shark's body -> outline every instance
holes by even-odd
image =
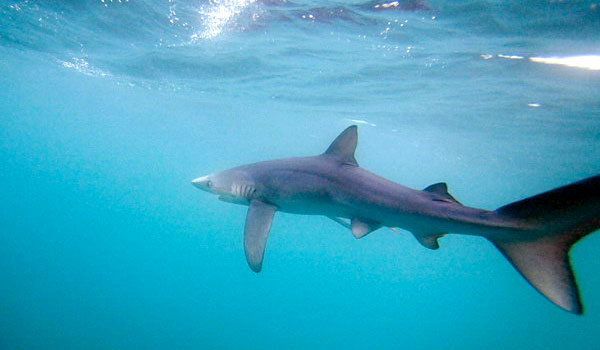
[[[357,142],[356,126],[351,126],[338,136],[325,153],[318,156],[275,160],[246,165],[196,179],[192,182],[198,187],[220,195],[222,200],[249,205],[244,234],[244,243],[248,264],[256,273],[261,270],[265,245],[275,211],[312,215],[324,215],[351,229],[354,236],[360,238],[382,226],[402,228],[412,232],[420,243],[429,249],[438,249],[438,237],[450,232],[482,236],[491,241],[536,289],[557,305],[569,311],[580,314],[582,310],[575,281],[568,260],[568,250],[575,241],[600,227],[600,175],[490,211],[463,206],[450,195],[444,183],[434,184],[421,191],[407,188],[360,168],[353,156]]]

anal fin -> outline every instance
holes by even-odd
[[[438,239],[444,236],[446,234],[422,234],[414,233],[414,235],[418,242],[423,246],[429,249],[434,250],[438,249],[439,248],[439,244]]]
[[[351,227],[352,233],[355,238],[359,239],[365,236],[371,232],[376,230],[382,226],[379,223],[369,220],[354,218],[351,221]]]

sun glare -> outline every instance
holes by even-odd
[[[529,60],[533,62],[549,64],[562,65],[566,66],[591,70],[600,70],[600,55],[585,55],[583,56],[557,57],[530,57]]]

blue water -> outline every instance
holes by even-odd
[[[367,169],[415,189],[445,180],[454,196],[466,205],[490,209],[600,172],[600,71],[597,66],[577,67],[546,63],[548,58],[589,57],[598,64],[600,52],[600,8],[595,1],[412,1],[388,2],[248,0],[194,1],[4,1],[0,5],[0,349],[507,349],[597,349],[600,342],[600,234],[591,235],[576,245],[571,254],[585,308],[584,316],[575,316],[555,307],[529,286],[487,240],[453,234],[442,239],[438,251],[423,249],[409,233],[397,234],[383,228],[358,241],[345,229],[326,218],[276,213],[261,274],[253,274],[246,265],[242,244],[245,207],[228,204],[192,187],[190,179],[219,170],[264,159],[319,154],[348,125],[359,124],[358,163]]]

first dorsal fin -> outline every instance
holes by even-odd
[[[357,125],[352,125],[344,130],[331,144],[324,154],[330,156],[334,157],[341,162],[347,164],[358,166],[358,165],[354,157],[355,150],[357,145]]]
[[[427,192],[434,193],[440,196],[442,200],[453,202],[459,204],[460,204],[455,198],[448,193],[448,188],[446,183],[442,182],[438,183],[436,183],[429,186],[422,190]]]

